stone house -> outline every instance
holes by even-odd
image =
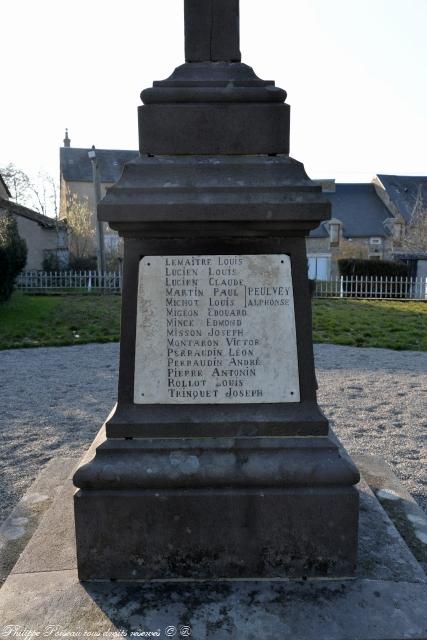
[[[363,256],[370,259],[391,259],[393,247],[393,216],[383,202],[377,195],[374,183],[340,183],[336,184],[332,181],[322,182],[322,189],[331,202],[332,208],[331,220],[323,223],[317,228],[311,232],[307,240],[307,248],[310,277],[320,279],[338,276],[337,261],[343,254],[343,244],[347,243],[347,252],[351,251],[350,242],[355,248],[355,253],[362,252]]]
[[[66,266],[68,262],[67,233],[66,225],[26,207],[9,200],[10,195],[6,186],[6,194],[0,183],[0,216],[11,214],[17,222],[19,235],[26,241],[28,252],[25,270],[42,270],[44,260],[51,257],[55,258],[59,264]],[[2,194],[7,195],[5,199]]]
[[[345,243],[348,254],[350,242],[357,251],[363,250],[363,257],[374,259],[402,260],[409,264],[412,277],[427,277],[427,253],[411,251],[400,244],[405,226],[411,223],[414,208],[417,203],[427,208],[427,177],[417,176],[401,176],[378,174],[373,179],[371,183],[337,184],[332,180],[317,181],[332,203],[332,219],[322,224],[312,232],[307,240],[310,276],[319,280],[337,276],[337,260],[342,256]]]
[[[60,148],[60,211],[59,217],[66,220],[70,204],[71,196],[75,196],[80,200],[86,202],[91,213],[92,228],[96,229],[96,224],[94,200],[94,191],[92,167],[88,154],[91,149],[87,148],[72,148],[67,129],[64,140],[64,146]],[[101,198],[105,195],[107,189],[120,179],[124,164],[138,156],[139,152],[135,150],[128,150],[96,149],[96,154],[99,171],[101,192]],[[117,233],[106,226],[104,233],[106,247],[116,245],[118,241]]]
[[[310,277],[325,280],[338,275],[337,260],[342,255],[344,243],[349,248],[349,243],[363,251],[364,256],[373,259],[392,259],[395,254],[395,245],[402,232],[402,226],[409,221],[410,203],[417,185],[422,182],[427,193],[427,178],[418,178],[377,175],[371,183],[335,183],[334,179],[316,180],[332,203],[332,219],[311,232],[307,240],[307,248]],[[67,194],[73,194],[87,201],[91,211],[94,212],[94,194],[91,162],[88,156],[90,149],[72,148],[67,131],[60,152],[61,196],[60,217],[67,218]],[[138,156],[138,150],[128,150],[96,149],[100,175],[102,196],[120,177],[124,164]],[[115,232],[106,229],[106,241],[115,237]],[[95,228],[95,217],[92,213],[93,228]]]

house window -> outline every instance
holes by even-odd
[[[370,244],[373,245],[381,245],[382,243],[382,239],[379,237],[371,237],[370,240]]]
[[[313,280],[330,280],[330,255],[324,254],[326,255],[308,255],[308,277]]]
[[[118,234],[110,233],[106,233],[104,237],[104,243],[107,250],[112,251],[117,251],[120,243],[120,238]]]
[[[341,227],[340,223],[330,222],[329,225],[330,242],[331,246],[336,246],[339,244],[340,238],[340,227]]]

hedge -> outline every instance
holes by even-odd
[[[27,258],[27,246],[25,241],[19,236],[17,224],[15,218],[9,213],[0,217],[0,302],[4,302],[9,299],[14,289],[15,279],[25,266]]]
[[[358,259],[350,258],[348,259],[342,259],[338,260],[338,264],[340,275],[346,277],[375,277],[392,278],[397,277],[402,278],[410,277],[410,273],[409,266],[403,263],[399,262],[376,260]]]

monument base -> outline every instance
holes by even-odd
[[[285,490],[274,489],[212,491],[208,490],[158,491],[79,491],[75,498],[76,528],[80,580],[118,579],[127,580],[184,578],[189,579],[306,577],[317,576],[350,576],[354,574],[357,539],[358,494],[356,490],[300,488]]]
[[[95,458],[79,467],[73,479],[79,488],[74,499],[79,577],[83,581],[113,579],[132,580],[297,578],[351,576],[355,571],[359,498],[354,485],[358,478],[358,471],[330,437],[240,438],[102,440],[96,449]]]
[[[425,574],[364,481],[359,484],[360,508],[358,559],[356,575],[351,579],[309,579],[303,582],[290,580],[183,582],[149,582],[128,584],[119,582],[80,583],[77,576],[72,501],[74,490],[70,478],[58,494],[55,477],[55,500],[0,591],[0,635],[28,637],[43,636],[84,639],[90,635],[107,637],[182,636],[211,640],[278,638],[313,640],[404,640],[421,640],[427,637],[427,580]],[[366,459],[363,473],[368,471]],[[408,520],[408,527],[415,526]]]

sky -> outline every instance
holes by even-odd
[[[369,182],[376,173],[427,175],[427,0],[250,0],[240,0],[242,61],[252,66],[259,77],[273,81],[288,92],[287,102],[291,105],[291,156],[304,163],[311,178],[334,178],[339,182]],[[137,111],[141,90],[170,75],[175,67],[184,62],[183,0],[72,0],[2,0],[1,5],[3,62],[0,89],[0,167],[11,162],[33,175],[40,169],[59,179],[59,150],[67,126],[73,147],[137,149]]]

